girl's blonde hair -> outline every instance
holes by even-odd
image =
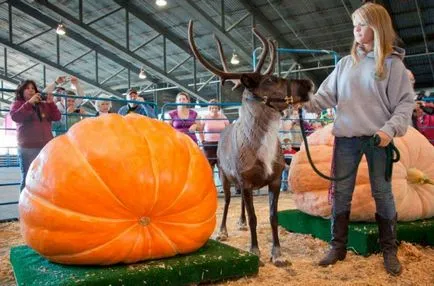
[[[393,46],[396,36],[395,32],[393,28],[391,19],[386,9],[380,5],[372,3],[366,3],[352,13],[352,20],[357,16],[368,25],[368,27],[372,29],[374,34],[374,52],[376,64],[376,70],[375,74],[378,79],[385,79],[385,73],[384,67],[385,58],[393,52]],[[359,44],[354,40],[351,51],[352,58],[354,63],[358,63],[360,61],[357,51]]]
[[[99,113],[100,109],[100,105],[104,102],[108,102],[109,104],[109,109],[113,108],[112,107],[112,102],[107,100],[96,100],[95,103],[95,108]],[[101,95],[97,97],[100,99],[110,99],[110,96],[106,94],[101,94]]]

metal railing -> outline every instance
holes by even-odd
[[[11,151],[18,147],[0,147],[8,150],[4,155],[0,155],[0,167],[4,168],[13,167],[18,167],[19,163],[18,156]],[[85,97],[59,94],[55,94],[55,96],[65,98],[71,97],[72,98],[107,101],[118,102],[142,104],[147,104],[153,107],[157,115],[158,111],[157,105],[153,102],[149,102],[126,100],[111,98],[103,98]],[[160,110],[161,120],[164,121],[172,120],[171,118],[164,115],[169,111],[169,107],[172,110],[180,106],[196,107],[196,103],[181,104],[175,103],[165,103]],[[213,103],[209,104],[205,103],[200,103],[201,108],[211,105],[218,106],[222,109],[226,107],[236,107],[242,104],[238,102],[231,102],[227,103]],[[288,134],[288,135],[301,137],[301,130],[279,130],[280,135]],[[333,120],[333,118],[326,119],[305,119],[307,123],[311,123],[316,122],[322,125]],[[0,183],[0,188],[8,186],[19,186],[20,182],[8,182],[4,183]],[[66,113],[61,114],[67,116],[95,117],[95,114],[81,114],[73,115]],[[291,147],[299,149],[301,141],[299,142],[291,142]],[[0,202],[0,206],[5,205],[17,204],[17,201],[13,201],[9,202]],[[0,131],[16,131],[16,128],[0,128]],[[227,120],[225,119],[212,119],[198,118],[201,122],[205,122],[207,120]],[[201,130],[200,133],[204,134],[209,133],[220,133],[218,132],[214,132]],[[282,120],[287,120],[296,122],[298,118],[287,118]],[[198,146],[203,149],[204,146],[202,141],[198,141]],[[434,101],[434,98],[425,98],[427,102]],[[9,112],[9,109],[0,109],[0,112]],[[220,183],[216,182],[217,189],[221,187]],[[315,132],[312,128],[308,133]],[[285,156],[290,159],[292,155]],[[214,176],[217,172],[214,169]],[[67,127],[65,130],[60,130],[61,131],[67,131]],[[216,145],[207,145],[211,147]],[[215,158],[207,158],[210,159],[217,159]],[[235,120],[239,119],[237,116]],[[54,132],[59,130],[53,130]]]

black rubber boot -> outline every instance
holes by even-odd
[[[379,230],[379,235],[380,245],[383,253],[384,263],[385,268],[388,273],[394,276],[400,275],[402,268],[397,256],[398,245],[396,237],[397,237],[396,232],[397,215],[391,220],[385,219],[377,214],[375,215]]]
[[[318,263],[321,266],[326,266],[334,264],[339,260],[344,260],[347,252],[346,248],[348,232],[348,228],[350,212],[345,212],[338,215],[332,219],[332,238],[330,243],[331,247],[329,251],[325,257]]]

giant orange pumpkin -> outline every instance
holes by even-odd
[[[410,126],[405,136],[394,139],[394,143],[401,153],[401,160],[393,166],[392,188],[399,220],[406,221],[434,217],[434,148],[425,137]],[[291,162],[289,182],[293,191],[297,208],[309,214],[317,216],[330,217],[331,213],[331,206],[328,202],[328,191],[330,182],[320,177],[314,172],[309,163],[303,146]],[[351,220],[358,221],[374,221],[375,203],[372,197],[366,160],[364,156],[358,170],[355,190],[353,196],[351,212]],[[319,170],[329,176],[333,150],[334,137],[331,133],[332,123],[308,136],[309,147],[313,161]]]
[[[197,145],[188,137],[162,122],[138,115],[120,116],[115,114],[84,120],[73,126],[66,134],[56,138],[47,144],[31,165],[26,180],[26,187],[20,195],[19,209],[22,233],[27,244],[46,258],[55,262],[69,264],[99,264],[130,263],[142,260],[166,257],[194,251],[204,245],[214,230],[216,219],[216,191],[210,166]]]

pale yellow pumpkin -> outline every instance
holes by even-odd
[[[400,161],[394,164],[392,180],[392,187],[399,221],[410,221],[434,216],[434,148],[425,137],[410,126],[405,136],[393,139],[401,155]],[[294,194],[296,206],[302,211],[315,216],[329,217],[331,213],[331,206],[328,201],[328,191],[330,182],[318,176],[309,164],[304,147],[295,155],[291,164],[289,182]],[[351,215],[351,221],[374,221],[375,203],[372,197],[366,160],[364,156],[359,167],[352,204]],[[326,175],[330,175],[330,171],[333,148],[334,137],[331,133],[332,123],[311,134],[308,138],[312,159],[319,170]]]

